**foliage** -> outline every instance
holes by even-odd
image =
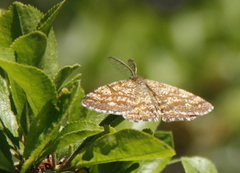
[[[58,13],[64,3],[64,1],[56,5],[45,14],[31,6],[16,2],[13,3],[8,10],[1,14],[0,19],[0,91],[1,95],[0,102],[0,138],[1,142],[0,149],[0,172],[27,172],[46,171],[47,168],[51,172],[73,172],[77,170],[90,170],[90,172],[160,172],[166,167],[171,158],[175,154],[172,134],[169,132],[154,132],[149,129],[138,130],[128,129],[117,130],[115,126],[122,121],[119,117],[110,118],[107,115],[88,110],[82,107],[80,103],[84,96],[84,92],[80,84],[81,74],[72,75],[73,71],[79,68],[78,64],[64,67],[58,70],[58,62],[55,36],[52,28],[52,24]],[[184,156],[181,160],[186,171],[205,172],[211,170],[211,172],[217,172],[213,164],[208,160],[201,158],[185,158]],[[200,164],[202,169],[198,169]]]

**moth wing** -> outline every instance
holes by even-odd
[[[173,86],[158,82],[146,79],[145,78],[145,82],[151,91],[153,95],[157,102],[159,110],[160,110],[162,116],[162,120],[167,122],[176,121],[189,121],[195,119],[197,115],[204,115],[213,110],[213,106],[208,102],[202,98],[184,90]]]
[[[88,108],[99,112],[112,114],[121,115],[125,114],[130,111],[138,104],[137,101],[135,93],[136,93],[136,84],[134,81],[130,80],[121,80],[123,81],[119,81],[111,83],[107,85],[101,86],[96,89],[92,92],[86,95],[82,102],[82,105]]]

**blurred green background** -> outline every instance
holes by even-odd
[[[135,0],[130,1],[124,0],[100,0],[83,1],[77,0],[68,0],[56,20],[54,28],[57,36],[60,66],[71,65],[77,63],[81,64],[80,72],[82,73],[82,85],[87,93],[99,86],[122,79],[128,79],[120,74],[110,64],[107,57],[114,56],[126,62],[129,58],[133,58],[138,64],[138,74],[150,79],[179,87],[201,96],[213,104],[215,108],[213,112],[190,122],[161,123],[158,130],[173,130],[177,156],[201,156],[211,159],[216,165],[220,172],[236,173],[240,171],[239,165],[240,161],[240,0],[147,0],[143,1]],[[55,0],[23,0],[19,2],[30,4],[45,12],[59,1]],[[14,1],[8,0],[0,0],[0,8],[7,8]],[[164,172],[181,172],[179,167],[164,170]]]

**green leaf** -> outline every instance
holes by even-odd
[[[11,172],[15,172],[14,169],[13,165],[10,163],[9,162],[9,161],[4,155],[1,150],[0,152],[0,156],[1,160],[0,165],[0,170],[3,170]]]
[[[165,168],[168,163],[170,159],[171,158],[155,158],[157,159],[152,159],[140,161],[136,161],[130,162],[132,161],[118,162],[114,162],[102,164],[91,166],[90,172],[99,173],[108,173],[106,172],[113,173],[111,172],[118,173],[123,173],[121,172],[128,173],[140,173],[144,172],[155,173],[159,173]]]
[[[42,108],[49,100],[56,101],[56,95],[55,88],[52,82],[46,74],[40,70],[34,67],[23,65],[16,63],[11,62],[0,59],[0,65],[7,73],[9,77],[13,80],[23,89],[27,96],[28,101],[35,115],[37,115]]]
[[[44,106],[39,114],[33,121],[31,124],[29,132],[26,138],[27,140],[25,145],[24,156],[26,160],[23,165],[21,171],[25,172],[33,163],[38,161],[42,159],[51,153],[44,153],[44,149],[50,147],[52,142],[56,137],[58,133],[59,127],[59,121],[61,120],[61,116],[55,105],[50,101],[44,105]],[[38,160],[35,159],[37,158]]]
[[[159,139],[164,141],[166,143],[173,148],[174,148],[174,144],[172,132],[160,131],[158,131],[154,133],[154,136]]]
[[[7,83],[0,75],[0,96],[1,94],[0,101],[0,118],[6,128],[10,131],[13,136],[17,137],[18,135],[18,124],[16,118],[11,109],[11,105],[9,97],[9,92],[7,84]]]
[[[131,172],[132,173],[147,172],[156,173],[160,173],[167,165],[171,158],[172,157],[167,157],[165,158],[159,158],[146,160],[140,161],[137,163],[139,164],[139,168]]]
[[[81,105],[81,102],[84,96],[84,92],[80,85],[80,75],[76,75],[74,78],[61,87],[64,91],[65,89],[70,93],[68,94],[62,94],[65,92],[60,92],[59,96],[61,100],[61,105],[58,106],[62,108],[62,111],[68,114],[69,114],[68,122],[82,121],[86,121],[91,122],[95,124],[99,124],[107,115],[108,114],[100,114],[94,111],[89,111]]]
[[[62,1],[49,10],[41,19],[36,28],[38,30],[42,32],[46,35],[47,35],[47,45],[45,53],[43,58],[40,64],[40,68],[47,74],[52,78],[54,77],[58,70],[58,65],[57,48],[57,44],[56,40],[52,27],[53,22],[65,1]]]
[[[98,124],[104,120],[104,119],[110,115],[104,113],[100,113],[93,110],[90,110],[86,108],[81,105],[81,101],[80,103],[80,107],[83,108],[83,111],[80,117],[78,118],[82,119],[86,119],[91,122]],[[115,116],[117,115],[112,115]]]
[[[36,31],[29,34],[25,35],[24,35],[16,39],[11,46],[12,49],[16,51],[16,54],[17,62],[24,64],[38,67],[39,64],[45,52],[47,42],[47,38],[46,37],[43,33],[39,31]]]
[[[77,68],[81,66],[78,64],[76,64],[71,66],[66,66],[60,69],[54,79],[54,82],[56,86],[56,89],[59,90],[65,81],[69,76],[69,75],[73,73],[73,71],[77,69]]]
[[[90,121],[87,118],[83,119],[82,117],[84,116],[83,107],[80,103],[84,96],[84,92],[80,85],[80,80],[77,80],[76,82],[72,84],[71,89],[69,85],[65,86],[70,89],[69,90],[71,94],[69,98],[64,102],[65,108],[64,112],[68,114],[69,114],[68,122],[74,122],[79,120]],[[95,124],[97,124],[96,122]]]
[[[40,59],[41,55],[43,55],[40,63],[38,67],[52,77],[54,76],[58,69],[57,50],[57,45],[53,30],[51,29],[53,20],[56,16],[56,15],[59,10],[61,5],[57,5],[55,10],[52,11],[51,15],[46,14],[44,18],[44,22],[40,19],[44,16],[40,11],[33,7],[28,5],[25,5],[19,2],[15,2],[9,9],[0,16],[0,47],[9,47],[15,39],[23,35],[28,34],[36,30],[37,26],[44,26],[48,29],[47,36],[47,45],[40,43],[45,40],[35,38],[35,43],[32,39],[31,37],[30,42],[34,43],[29,45],[29,43],[24,35],[25,41],[19,41],[22,42],[26,42],[28,43],[19,44],[15,47],[17,51],[21,53],[23,58],[20,59],[25,62],[30,60],[27,58],[33,59],[38,60],[37,63]],[[28,54],[24,50],[30,46],[32,49],[38,45],[39,50],[35,49],[39,53],[33,55],[31,54],[24,57],[24,54]],[[42,51],[45,49],[45,52]],[[63,2],[59,3],[62,4]],[[21,48],[24,47],[25,49]]]
[[[123,162],[124,161],[120,162],[114,162],[102,164],[95,165],[90,168],[90,172],[99,173],[109,173],[107,172],[112,173],[131,173],[139,167],[139,164],[135,162],[127,161]]]
[[[164,157],[166,158],[161,158],[151,159],[139,161],[138,160],[139,168],[132,172],[132,173],[136,172],[145,172],[158,173],[162,171],[167,165],[171,158],[172,157]],[[167,144],[173,148],[174,147],[173,142],[173,137],[171,132],[158,131],[153,134],[153,135],[160,140],[164,141]],[[154,133],[150,130],[152,129],[144,129],[144,131],[146,131],[150,134]]]
[[[126,121],[126,120],[121,123],[122,124],[117,125],[116,129],[119,130],[125,128],[131,128],[135,129],[140,130],[147,128],[151,128],[154,132],[156,130],[159,125],[160,122],[159,121],[155,122],[156,121],[151,121],[145,122],[147,121],[137,123],[129,121]]]
[[[183,157],[182,156],[181,161],[186,172],[187,173],[218,173],[218,172],[214,164],[209,160],[205,158],[199,157]]]
[[[77,141],[87,137],[92,136],[101,132],[103,132],[103,128],[96,124],[89,122],[80,121],[76,122],[69,124],[66,125],[59,135],[59,136],[55,142],[55,145],[53,146],[55,149],[56,150],[66,146]]]
[[[89,165],[119,161],[123,161],[144,160],[158,158],[170,157],[175,154],[174,150],[164,142],[144,132],[139,131],[130,129],[125,129],[114,133],[105,135],[96,140],[94,143],[83,155],[78,155],[73,162],[74,163],[78,162],[79,165]]]
[[[52,26],[54,20],[62,7],[62,6],[65,2],[65,0],[52,7],[48,12],[47,12],[41,20],[41,21],[38,26],[37,29],[43,32],[44,32],[47,36]]]
[[[24,156],[27,158],[28,158],[30,154],[37,146],[39,144],[44,140],[45,136],[49,129],[53,128],[53,124],[60,118],[58,111],[55,107],[51,102],[47,102],[49,103],[46,103],[39,114],[33,121],[31,124],[28,135],[27,136],[27,140],[25,146]]]
[[[78,78],[74,78],[71,82],[66,85],[64,85],[58,95],[59,99],[59,101],[58,105],[61,109],[61,114],[65,115],[63,116],[66,117],[67,117],[67,121],[68,123],[75,122],[81,120],[79,117],[83,114],[82,108],[80,104],[80,100],[84,97],[84,94],[80,84],[79,76],[76,77]],[[88,121],[86,118],[85,121]]]
[[[23,112],[24,107],[26,104],[27,100],[26,95],[22,88],[13,80],[10,77],[10,86],[11,86],[10,90],[12,94],[11,94],[14,104],[15,107],[17,112],[17,118],[18,122],[20,122],[20,118]]]
[[[3,59],[10,61],[16,62],[14,61],[16,61],[15,58],[15,54],[14,50],[13,50],[10,48],[8,48],[0,47],[0,58]]]
[[[11,45],[12,41],[13,40],[17,38],[17,37],[21,35],[21,31],[18,18],[17,19],[16,13],[14,16],[13,7],[12,5],[9,9],[10,10],[5,11],[0,17],[0,47],[4,47],[7,48]]]
[[[58,70],[58,64],[57,47],[57,42],[54,34],[53,29],[51,29],[48,35],[47,40],[47,45],[44,56],[43,57],[41,62],[40,63],[39,68],[41,69],[48,75],[52,78],[55,76]]]
[[[14,16],[16,16],[16,18],[18,18],[19,22],[12,26],[19,25],[21,33],[21,35],[24,35],[29,33],[33,31],[34,31],[38,24],[40,20],[43,15],[39,10],[32,6],[23,4],[19,2],[14,2],[12,5]]]
[[[2,169],[8,171],[13,172],[14,168],[12,158],[10,151],[10,147],[5,136],[6,135],[4,135],[2,130],[0,130],[0,144],[1,142],[0,149],[0,156],[1,160],[0,165],[0,169]]]
[[[94,168],[94,172],[101,173],[109,173],[113,172],[118,173],[124,172],[128,173],[129,172],[134,173],[145,172],[158,173],[162,171],[167,165],[171,158],[172,157],[163,157],[165,158],[160,158],[144,160],[129,162],[114,162],[96,165],[92,167],[91,168],[91,172]],[[173,141],[172,134],[171,132],[155,132],[154,136],[170,145],[170,147]],[[152,132],[151,129],[144,129],[144,132],[148,132],[149,134],[153,134],[153,130]]]
[[[38,24],[40,20],[43,15],[40,11],[33,7],[28,5],[25,5],[19,2],[15,2],[10,6],[9,10],[5,11],[0,17],[0,47],[9,47],[12,43],[12,41],[22,35],[27,34],[34,30]]]

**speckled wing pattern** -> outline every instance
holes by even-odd
[[[82,102],[82,105],[89,108],[99,112],[119,115],[123,115],[124,118],[135,122],[140,121],[158,121],[158,114],[154,104],[153,106],[151,99],[147,94],[143,92],[142,88],[133,80],[121,80],[123,81],[119,81],[106,85],[102,86],[98,88],[86,95]],[[148,97],[144,97],[145,94]]]
[[[92,92],[86,95],[82,102],[83,106],[87,107],[96,111],[106,113],[119,115],[123,115],[125,119],[137,122],[140,121],[157,121],[159,116],[162,116],[162,120],[167,122],[178,121],[189,121],[194,119],[198,115],[202,115],[206,114],[212,110],[213,106],[202,98],[184,90],[162,83],[142,78],[141,76],[136,76],[132,79],[119,81],[106,85],[102,86],[96,89]]]
[[[182,89],[173,86],[158,82],[146,79],[145,78],[145,82],[149,88],[158,105],[158,108],[161,113],[162,117],[162,120],[167,122],[178,121],[189,121],[194,119],[199,115],[204,115],[208,113],[213,110],[213,106],[208,102],[200,97],[193,94]]]
[[[138,122],[139,121],[158,121],[158,117],[162,116],[162,120],[167,122],[178,121],[189,121],[195,119],[199,115],[204,115],[213,110],[213,106],[202,98],[184,90],[173,86],[158,82],[146,79],[142,77],[137,75],[137,66],[133,59],[129,59],[127,64],[122,61],[118,59],[113,57],[109,57],[113,63],[127,71],[131,74],[130,80],[125,80],[119,81],[106,85],[102,86],[98,88],[86,95],[82,102],[82,105],[88,108],[99,112],[112,114],[121,115],[126,119],[132,121]]]

